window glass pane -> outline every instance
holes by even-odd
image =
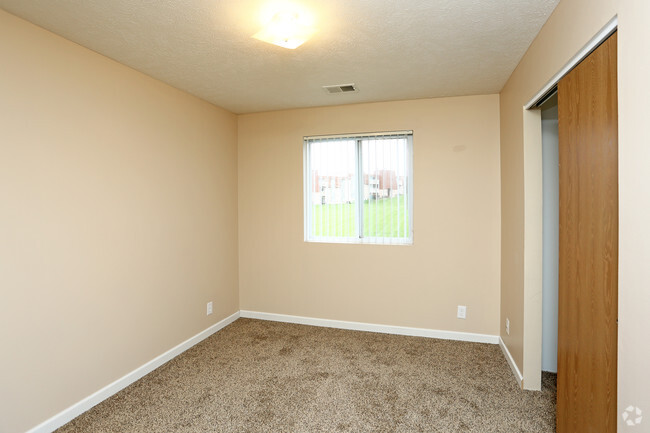
[[[409,193],[408,189],[410,184],[409,163],[410,159],[408,143],[406,137],[394,138],[374,137],[362,140],[362,167],[364,204],[363,229],[363,236],[367,238],[403,238],[408,239],[410,236]]]
[[[356,178],[355,174],[356,156],[356,140],[327,139],[309,142],[310,192],[310,237],[325,237],[344,238],[357,236],[356,215]]]

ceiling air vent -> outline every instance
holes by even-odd
[[[343,93],[354,92],[358,92],[358,90],[354,84],[350,84],[345,84],[337,85],[323,86],[323,88],[327,93],[332,94]]]

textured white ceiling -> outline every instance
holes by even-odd
[[[495,93],[500,90],[559,0],[300,0],[315,16],[318,33],[297,50],[287,50],[251,38],[259,29],[259,12],[268,1],[260,0],[0,0],[0,7],[66,38],[235,113],[244,113],[291,108],[365,102]],[[330,95],[321,86],[355,82],[360,92]]]

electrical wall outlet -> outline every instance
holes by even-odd
[[[211,301],[207,303],[207,310],[206,315],[211,315],[213,312],[213,302]]]
[[[457,311],[457,318],[464,319],[466,318],[466,306],[459,305]]]
[[[510,335],[510,325],[509,318],[506,318],[506,325],[505,323],[506,330],[506,334],[509,335]]]

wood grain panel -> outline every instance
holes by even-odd
[[[617,37],[615,33],[559,82],[558,89],[560,185],[560,211],[558,376],[557,433],[603,433],[616,432],[617,408],[616,403],[618,239],[618,183],[617,76],[616,69]]]

